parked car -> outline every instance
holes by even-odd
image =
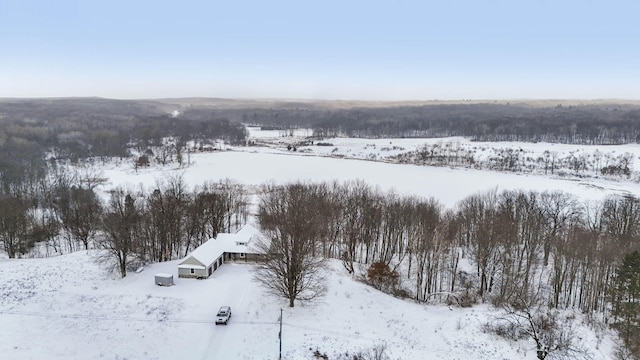
[[[221,306],[216,316],[216,319],[215,323],[216,325],[223,324],[227,325],[228,322],[231,316],[231,307],[229,306]]]

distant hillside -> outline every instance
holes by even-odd
[[[520,141],[535,142],[540,141],[579,144],[620,144],[638,142],[640,133],[640,102],[634,101],[597,100],[593,101],[566,100],[508,101],[470,101],[382,102],[342,101],[260,100],[199,99],[173,99],[161,101],[178,105],[188,109],[207,109],[218,116],[249,124],[267,126],[271,128],[295,128],[302,127],[313,128],[318,136],[381,137],[434,137],[463,136],[482,141]]]

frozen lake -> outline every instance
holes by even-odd
[[[192,186],[201,184],[207,181],[215,181],[227,178],[234,179],[246,185],[259,185],[267,182],[284,183],[298,181],[348,181],[360,179],[385,191],[392,190],[400,194],[434,197],[446,206],[451,207],[469,195],[490,190],[521,189],[540,191],[550,191],[559,190],[574,194],[583,199],[600,199],[611,193],[638,193],[640,189],[637,183],[608,181],[601,179],[589,178],[577,180],[547,177],[529,174],[506,173],[460,168],[434,167],[387,163],[353,159],[347,159],[313,156],[290,153],[273,153],[271,149],[247,148],[252,151],[228,151],[191,155],[192,166],[180,169],[173,167],[159,168],[153,167],[136,172],[129,164],[103,169],[104,175],[111,180],[110,187],[119,186],[139,187],[141,183],[148,187],[164,177],[182,173],[186,182]]]

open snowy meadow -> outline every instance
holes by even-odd
[[[339,262],[330,260],[327,273],[328,294],[319,301],[288,308],[287,301],[268,294],[252,279],[253,266],[249,264],[225,264],[207,280],[179,279],[176,261],[147,265],[143,270],[119,279],[96,264],[96,251],[82,251],[50,258],[0,259],[0,359],[279,359],[279,316],[282,308],[282,359],[314,359],[314,352],[336,359],[347,354],[383,346],[391,359],[536,359],[535,344],[530,341],[509,342],[483,330],[483,326],[497,314],[489,305],[476,305],[470,308],[449,307],[441,304],[421,304],[392,297],[363,284],[346,273]],[[301,147],[295,152],[286,149],[290,138],[281,138],[277,132],[254,132],[252,136],[271,145],[225,149],[221,151],[191,154],[189,167],[153,167],[135,170],[130,162],[108,163],[98,169],[108,181],[101,190],[106,191],[117,186],[152,188],[163,177],[180,174],[190,186],[228,178],[250,186],[258,186],[266,182],[363,180],[384,190],[400,194],[434,198],[450,208],[470,194],[496,189],[560,190],[574,194],[584,200],[599,200],[610,194],[640,193],[638,182],[591,176],[587,177],[498,172],[468,168],[432,167],[385,162],[385,156],[416,148],[427,142],[444,141],[421,139],[329,139],[332,146]],[[582,323],[580,314],[576,314],[576,333],[581,343],[588,347],[593,359],[611,359],[614,347],[612,332],[598,333]],[[228,326],[215,326],[214,319],[217,309],[223,305],[231,305],[234,314]],[[511,146],[526,147],[527,151],[543,153],[545,144],[484,143],[484,148]],[[154,285],[154,273],[166,273],[174,275],[175,286],[161,287]],[[632,145],[614,148],[599,148],[601,152],[632,153],[637,161],[639,148]],[[558,152],[595,151],[597,147],[554,145]],[[472,146],[480,146],[462,139],[456,139]]]

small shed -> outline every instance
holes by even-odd
[[[156,285],[161,286],[171,286],[174,284],[173,279],[173,275],[171,274],[162,273],[158,273],[156,274],[155,275],[155,281]]]

